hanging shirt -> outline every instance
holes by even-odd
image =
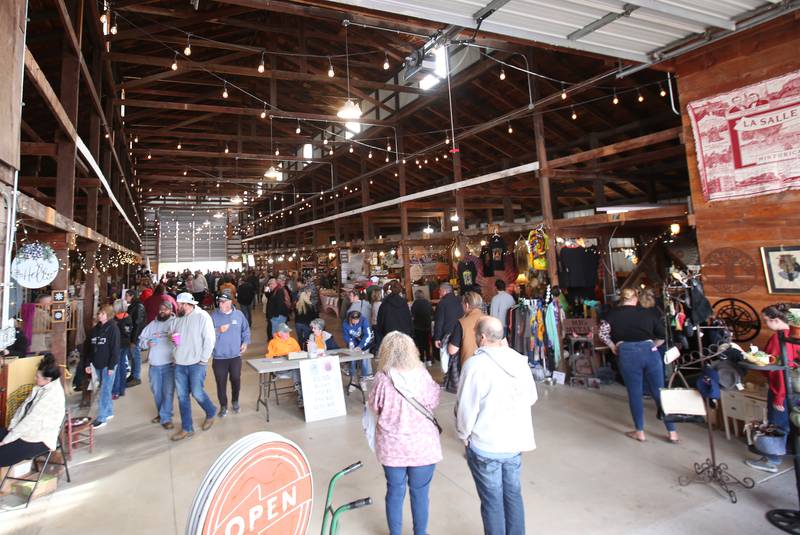
[[[506,244],[502,236],[496,234],[491,237],[489,245],[490,251],[491,252],[492,266],[494,270],[505,270],[504,255],[507,251]]]
[[[490,248],[487,246],[483,246],[481,250],[480,256],[481,262],[483,268],[482,273],[484,277],[490,277],[494,275],[494,265],[491,254]]]
[[[458,269],[459,281],[461,288],[466,288],[476,284],[477,276],[477,270],[473,261],[471,260],[468,260],[459,262]]]

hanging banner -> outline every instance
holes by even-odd
[[[702,189],[706,200],[714,201],[774,193],[800,188],[800,70],[711,97],[688,103],[687,110],[692,125]]]
[[[36,289],[49,285],[56,277],[61,266],[53,248],[46,244],[35,242],[25,244],[20,247],[11,265],[11,275],[23,288]]]
[[[296,444],[274,433],[258,432],[243,437],[226,449],[216,460],[206,474],[194,498],[186,529],[186,535],[241,535],[253,533],[266,533],[278,535],[305,534],[309,526],[313,501],[313,482],[309,463],[303,452]]]

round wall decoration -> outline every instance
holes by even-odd
[[[240,535],[252,533],[266,533],[278,535],[297,535],[306,533],[310,522],[313,500],[313,482],[309,463],[301,449],[294,443],[274,433],[258,432],[242,438],[226,449],[211,466],[195,496],[186,530],[187,535]]]
[[[33,289],[41,288],[51,283],[56,277],[60,268],[60,263],[53,249],[49,245],[38,242],[24,244],[19,248],[11,266],[11,274],[22,287]]]
[[[724,247],[713,250],[703,261],[703,267],[704,281],[709,285],[722,292],[730,294],[742,293],[752,288],[757,283],[757,265],[753,258],[737,248]]]

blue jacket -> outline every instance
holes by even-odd
[[[351,341],[355,347],[363,350],[367,348],[373,339],[373,334],[370,328],[368,319],[362,315],[359,321],[356,325],[351,325],[349,320],[345,319],[342,326],[344,342],[348,347]]]
[[[216,341],[212,355],[216,359],[229,359],[239,357],[241,353],[240,349],[242,344],[250,344],[250,330],[249,325],[243,313],[239,310],[235,309],[229,314],[225,314],[218,309],[212,312],[211,316],[216,334]],[[225,333],[221,333],[219,329],[224,325],[229,325],[228,329]]]

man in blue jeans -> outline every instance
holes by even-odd
[[[170,336],[174,327],[173,323],[174,313],[172,302],[163,301],[160,305],[157,317],[145,327],[140,336],[139,347],[149,350],[149,380],[152,394],[154,398],[157,414],[150,422],[155,423],[160,423],[163,428],[169,430],[175,428],[172,422],[175,384],[175,366],[173,358],[174,346]]]
[[[473,356],[467,359],[461,372],[456,409],[456,428],[458,436],[465,443],[468,465],[473,476],[481,503],[481,513],[485,535],[525,535],[524,505],[522,501],[520,480],[521,452],[535,449],[531,409],[537,398],[537,392],[526,357],[509,348],[506,342],[502,323],[496,318],[487,316],[480,319],[475,326],[475,335],[479,348]]]
[[[193,426],[190,393],[205,412],[206,418],[201,428],[205,431],[212,427],[217,410],[204,389],[207,366],[214,347],[216,335],[212,320],[208,313],[197,306],[199,304],[189,292],[183,292],[176,298],[178,309],[174,322],[171,338],[174,345],[175,373],[175,383],[178,396],[182,429],[171,437],[174,442],[193,436]]]

